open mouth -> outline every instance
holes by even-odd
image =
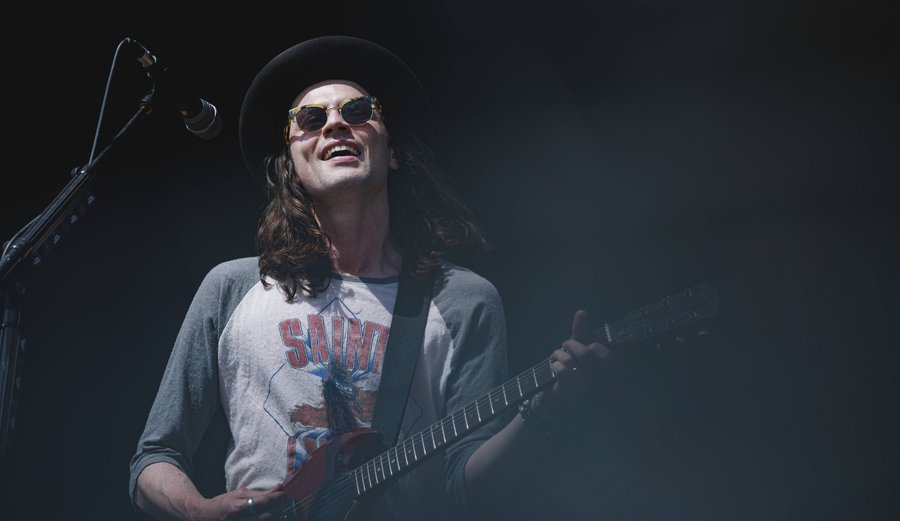
[[[360,155],[360,151],[355,146],[348,144],[339,144],[326,148],[321,158],[326,161],[336,157],[344,157],[348,156],[357,157]]]

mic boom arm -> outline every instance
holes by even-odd
[[[139,42],[130,38],[125,38],[125,46],[131,54],[142,66],[149,76],[157,85],[163,97],[172,101],[184,120],[186,128],[197,137],[208,140],[218,136],[222,129],[222,122],[215,106],[192,92],[166,65],[162,63]]]

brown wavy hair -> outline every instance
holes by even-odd
[[[389,236],[391,243],[403,256],[404,269],[411,270],[415,276],[425,277],[438,268],[448,255],[485,251],[488,244],[473,214],[456,195],[447,176],[437,168],[432,151],[414,136],[401,133],[391,136],[391,145],[400,167],[388,174],[388,189],[390,205]],[[266,276],[276,279],[290,301],[296,299],[299,290],[312,296],[328,287],[332,269],[329,238],[319,225],[313,213],[313,202],[295,174],[288,147],[283,146],[281,151],[266,158],[265,165],[268,203],[261,219],[257,234],[257,247],[259,254],[260,280],[268,287]]]

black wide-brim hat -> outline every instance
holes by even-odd
[[[380,101],[387,126],[391,133],[413,133],[426,144],[430,144],[432,132],[430,110],[425,91],[415,74],[398,56],[381,46],[365,39],[347,36],[325,36],[304,41],[280,53],[261,69],[249,87],[242,105],[239,124],[239,141],[244,160],[257,182],[264,183],[265,173],[263,162],[265,157],[281,150],[284,145],[284,129],[292,102],[301,90],[321,81],[334,79],[354,81]]]

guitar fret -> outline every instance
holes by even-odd
[[[467,432],[469,430],[469,426],[465,407],[463,409],[463,415],[466,428]]]
[[[446,439],[446,434],[444,428],[444,422],[442,419],[441,422],[440,422],[443,440],[443,441],[446,445],[447,440]]]
[[[408,453],[408,449],[406,445],[406,441],[405,440],[403,444],[404,452],[404,457],[406,465],[409,466]]]
[[[506,391],[506,386],[505,383],[502,387],[503,396],[504,400],[504,404],[507,408],[509,406]]]
[[[397,452],[396,446],[388,451],[389,465],[389,470],[392,476],[393,475],[393,471],[395,461],[397,465],[397,469],[399,472],[399,460],[396,450]],[[391,451],[393,451],[393,459],[391,456]]]
[[[522,391],[521,382],[518,376],[516,378],[516,382],[518,386],[518,389],[520,397],[523,397],[524,395]]]
[[[414,435],[411,439],[412,443],[411,443],[413,451],[414,459],[414,461],[417,461],[417,456],[415,448],[414,439]]]
[[[451,421],[453,426],[454,436],[454,437],[458,437],[457,426],[456,428],[455,420],[455,416],[451,416]]]
[[[475,403],[476,408],[476,412],[479,424],[482,420],[481,419],[480,412],[477,400]]]
[[[494,407],[492,401],[492,396],[489,392],[488,397],[491,413],[492,415],[495,414]]]
[[[388,471],[391,477],[392,475],[393,477],[393,468],[391,463],[390,452],[389,450],[385,455],[387,457],[388,467]]]
[[[433,427],[431,427],[430,430],[430,432],[432,440],[433,448],[436,449],[437,449],[436,440],[435,442]]]
[[[354,470],[354,473],[353,471],[355,486],[356,484],[357,495],[360,495],[364,489],[362,491],[360,487],[359,474],[358,470]]]
[[[371,489],[373,485],[372,486],[372,481],[369,466],[368,462],[365,466],[366,472],[366,477],[368,477],[369,483],[369,488]]]
[[[379,484],[378,467],[378,462],[373,460],[372,464],[373,468],[373,472],[375,476],[375,480],[376,484]]]
[[[532,373],[534,378],[535,384],[535,388],[537,388],[539,387],[539,383],[537,378],[537,374],[533,367],[532,369]]]

